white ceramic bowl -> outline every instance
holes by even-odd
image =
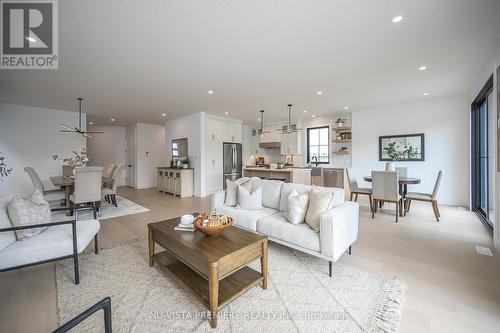
[[[184,225],[188,225],[192,224],[194,220],[194,216],[191,214],[187,214],[182,216],[181,217],[180,223]]]

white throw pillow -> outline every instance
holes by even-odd
[[[261,186],[255,189],[252,193],[243,186],[239,185],[238,188],[238,201],[237,208],[247,210],[255,210],[263,208],[262,203],[262,188]]]
[[[320,230],[320,215],[329,209],[333,202],[334,194],[329,192],[325,192],[314,186],[309,193],[309,204],[307,212],[305,221],[314,231],[319,232]]]
[[[226,179],[226,190],[225,205],[230,206],[236,206],[237,202],[237,189],[238,185],[240,185],[250,191],[251,189],[251,183],[252,185],[251,179],[247,177],[243,177],[233,181]]]
[[[308,193],[300,194],[294,189],[289,195],[285,215],[289,222],[293,224],[299,224],[304,222],[306,216],[309,198]]]
[[[9,216],[13,226],[17,227],[35,224],[51,223],[51,212],[49,204],[44,199],[42,194],[36,189],[29,198],[25,198],[19,195],[16,195],[9,204],[7,208]],[[23,240],[38,234],[48,227],[40,227],[42,228],[25,229],[16,231],[17,240]]]

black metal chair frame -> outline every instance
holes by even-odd
[[[79,274],[78,257],[76,225],[77,219],[76,214],[74,214],[73,219],[63,221],[40,224],[36,224],[17,227],[13,227],[0,229],[0,233],[5,232],[30,229],[44,227],[48,227],[67,224],[72,224],[72,232],[73,254],[45,260],[31,263],[7,268],[0,270],[0,273],[13,270],[34,266],[57,261],[73,258],[74,264],[75,284],[78,285],[79,283]],[[94,238],[95,249],[95,253],[98,254],[99,249],[98,244],[98,234],[96,234]],[[57,208],[52,208],[51,211],[63,211],[71,209],[67,207],[59,207]],[[95,207],[91,206],[79,207],[78,210],[93,209],[95,214]]]
[[[110,296],[105,298],[86,310],[82,313],[76,317],[72,319],[51,333],[63,333],[67,332],[86,319],[92,315],[96,312],[102,309],[104,311],[104,315],[105,333],[111,333],[112,331],[111,301]]]

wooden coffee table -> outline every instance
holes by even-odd
[[[169,220],[148,224],[149,256],[149,263],[152,267],[155,261],[166,269],[175,280],[184,288],[191,293],[211,311],[211,327],[215,328],[217,324],[217,311],[248,290],[262,282],[262,288],[267,289],[267,272],[268,250],[266,237],[232,226],[217,237],[209,237],[200,232],[177,231],[173,228],[179,223],[180,217]],[[260,257],[262,273],[256,271],[246,265]],[[156,242],[166,250],[155,254],[155,246]]]

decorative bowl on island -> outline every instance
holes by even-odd
[[[195,218],[194,223],[193,223],[196,228],[206,235],[210,237],[215,237],[221,234],[225,230],[232,226],[234,224],[234,220],[230,217],[226,215],[222,215],[210,214],[209,216],[205,216],[201,215]]]

